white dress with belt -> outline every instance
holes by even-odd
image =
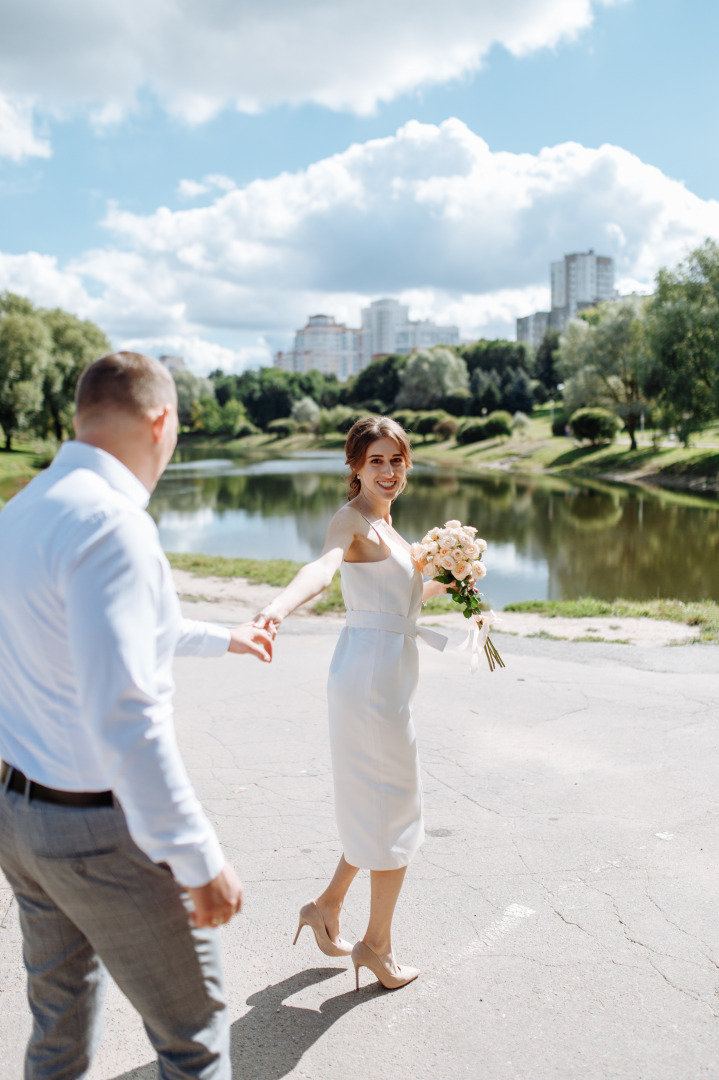
[[[387,532],[375,529],[388,556],[379,562],[342,562],[341,581],[347,616],[331,663],[328,684],[329,721],[336,817],[345,858],[351,865],[376,870],[396,869],[407,865],[424,839],[420,769],[410,705],[418,681],[418,653],[415,635],[439,637],[414,626],[422,603],[423,581],[405,548]]]

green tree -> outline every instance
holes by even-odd
[[[238,380],[238,390],[252,422],[264,430],[272,420],[289,417],[294,402],[304,396],[295,376],[290,373],[283,372],[275,368],[265,367],[258,372],[244,373]]]
[[[187,370],[181,369],[172,372],[178,396],[178,416],[181,426],[193,426],[197,417],[196,406],[203,399],[215,398],[220,406],[226,404],[217,397],[211,380],[199,377]]]
[[[501,403],[502,397],[499,385],[499,376],[495,369],[486,371],[479,367],[472,372],[471,379],[471,388],[473,396],[473,403],[471,411],[478,416],[484,412],[488,413],[498,409]]]
[[[633,450],[637,449],[636,430],[646,403],[643,387],[649,364],[646,342],[642,301],[624,300],[608,302],[582,313],[578,319],[571,320],[560,340],[557,368],[564,381],[564,398],[569,413],[583,407],[594,406],[612,409],[623,421]]]
[[[103,332],[93,322],[81,320],[60,308],[37,312],[51,336],[51,355],[44,374],[41,425],[45,431],[50,428],[59,442],[71,435],[75,390],[78,379],[86,367],[94,360],[111,351],[111,344]]]
[[[708,239],[704,245],[697,249],[674,271],[663,269],[658,273],[656,291],[648,307],[648,335],[653,355],[653,363],[645,380],[647,391],[657,402],[667,426],[675,426],[684,444],[688,445],[691,434],[719,412],[719,245]]]
[[[495,372],[500,383],[506,372],[522,369],[530,376],[534,373],[534,356],[532,348],[524,342],[512,342],[501,339],[491,340],[482,339],[462,349],[460,355],[464,358],[470,376],[478,368],[485,372]]]
[[[423,409],[432,409],[440,407],[447,396],[459,390],[468,389],[469,381],[466,364],[463,359],[450,349],[443,347],[439,347],[431,350],[418,350],[410,356],[400,375],[400,388],[396,401],[397,408]]]
[[[392,354],[374,360],[358,374],[352,388],[352,403],[359,405],[371,401],[382,401],[386,410],[391,411],[400,390],[400,380],[401,374],[407,364],[407,355]]]
[[[314,425],[318,423],[320,415],[320,408],[316,402],[312,397],[306,396],[293,404],[291,411],[291,417],[296,423]]]
[[[503,379],[501,389],[501,400],[502,408],[512,413],[520,412],[528,414],[532,412],[534,401],[531,379],[526,370],[522,368],[517,368],[513,372],[508,371]]]
[[[11,302],[5,309],[10,312],[0,314],[0,423],[5,435],[5,451],[11,451],[13,437],[18,431],[30,428],[42,408],[44,376],[51,360],[52,341],[50,333],[39,316],[30,312],[22,313],[22,305],[17,311]]]
[[[551,329],[546,331],[545,335],[537,350],[534,368],[534,377],[544,386],[549,397],[555,397],[558,392],[558,384],[561,380],[557,368],[558,353],[560,336],[559,331]]]

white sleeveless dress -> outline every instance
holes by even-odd
[[[424,839],[420,769],[410,705],[418,681],[418,656],[415,621],[421,609],[423,582],[408,553],[395,539],[375,529],[388,555],[382,562],[341,563],[341,584],[348,615],[331,663],[328,685],[329,726],[337,825],[346,860],[353,866],[386,871],[407,865]]]

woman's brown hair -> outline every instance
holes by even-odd
[[[408,470],[412,465],[412,457],[410,441],[406,432],[397,421],[385,416],[369,416],[358,419],[349,431],[345,445],[346,463],[352,471],[348,481],[348,501],[360,495],[361,486],[357,473],[364,464],[369,446],[374,442],[383,438],[389,438],[396,442]]]

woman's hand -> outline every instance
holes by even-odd
[[[269,605],[260,611],[253,619],[251,625],[255,628],[266,631],[270,636],[273,641],[276,636],[280,625],[282,621],[282,616],[273,609],[271,605]]]

